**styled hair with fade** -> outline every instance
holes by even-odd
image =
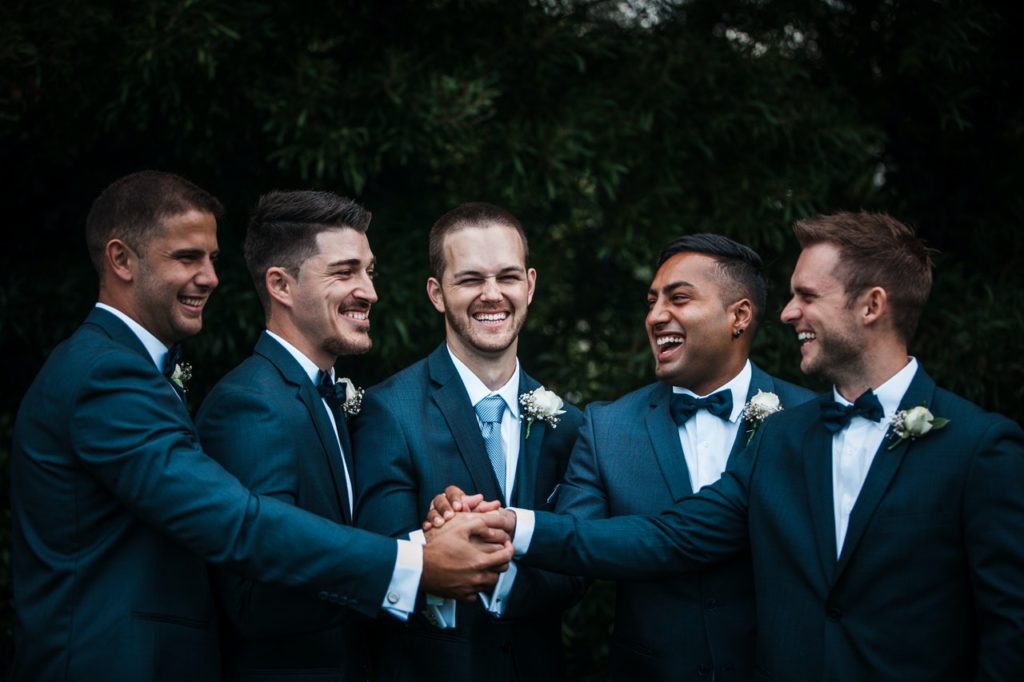
[[[141,257],[148,242],[162,230],[165,219],[196,210],[219,218],[223,213],[223,206],[215,197],[184,178],[169,172],[147,170],[128,175],[115,181],[105,188],[92,204],[86,220],[86,242],[89,255],[96,272],[102,277],[105,262],[104,253],[107,243],[113,239],[120,239]]]
[[[431,228],[429,236],[429,254],[431,275],[440,281],[446,266],[444,251],[444,241],[447,235],[465,228],[480,228],[496,225],[512,228],[518,233],[523,244],[524,260],[528,265],[529,251],[527,238],[520,221],[508,211],[498,206],[483,202],[469,202],[460,205],[441,216]]]
[[[695,253],[708,256],[716,262],[722,284],[723,306],[744,298],[750,299],[754,314],[753,324],[755,332],[760,325],[765,313],[767,284],[763,271],[763,260],[754,250],[723,235],[708,233],[699,233],[682,237],[672,242],[662,250],[657,264],[659,268],[672,257],[680,253]]]
[[[297,277],[302,263],[317,253],[317,236],[323,232],[336,229],[351,229],[364,234],[368,229],[372,216],[370,212],[352,200],[327,191],[273,191],[261,196],[252,214],[244,242],[244,259],[265,311],[269,310],[270,298],[266,289],[265,276],[270,267],[281,267],[293,277]]]
[[[930,294],[933,278],[933,263],[930,251],[908,226],[884,213],[856,212],[840,212],[835,214],[814,216],[796,222],[793,231],[803,249],[820,243],[831,243],[839,249],[839,262],[834,275],[842,282],[849,304],[864,291],[876,286],[883,288],[886,292],[894,327],[905,343],[909,343],[915,334],[921,313]]]

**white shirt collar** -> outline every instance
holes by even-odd
[[[311,381],[314,385],[318,384],[321,370],[316,364],[295,347],[278,335],[268,329],[266,334],[279,343],[300,365]],[[328,370],[332,381],[334,381],[334,368],[332,367]]]
[[[518,388],[520,381],[520,365],[517,357],[515,369],[508,381],[496,391],[492,391],[459,359],[455,356],[450,347],[446,345],[448,351],[454,365],[469,395],[471,403],[474,407],[481,400],[489,395],[496,394],[503,398],[512,417],[517,420],[519,416]]]
[[[121,311],[107,304],[97,302],[95,307],[111,313],[126,324],[144,346],[159,371],[163,371],[164,364],[169,348],[136,321]]]
[[[881,423],[887,424],[898,409],[900,403],[918,369],[917,359],[911,356],[904,367],[876,389],[874,391],[884,411],[884,417]],[[840,395],[837,389],[833,386],[833,393],[835,401],[844,405],[850,405],[853,403]]]
[[[731,422],[736,422],[743,410],[749,390],[752,374],[751,363],[748,359],[739,373],[728,382],[708,393],[710,395],[721,390],[730,390],[733,398],[733,407],[729,418]],[[698,395],[692,391],[682,387],[672,386],[673,393],[687,394],[699,398],[708,397]]]

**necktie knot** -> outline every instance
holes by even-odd
[[[725,389],[704,398],[698,398],[689,394],[681,393],[674,393],[671,398],[670,407],[671,415],[677,426],[681,426],[699,410],[704,409],[711,414],[723,419],[728,419],[731,415],[733,408],[732,391]]]
[[[505,402],[499,395],[492,395],[486,397],[477,403],[475,410],[480,421],[484,424],[496,424],[501,422],[506,406]]]
[[[884,415],[884,411],[876,395],[870,388],[864,393],[851,405],[844,405],[833,400],[821,404],[823,423],[830,432],[836,433],[846,427],[854,416],[859,416],[874,422],[880,422]]]

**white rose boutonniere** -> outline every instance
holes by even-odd
[[[768,417],[782,410],[781,402],[776,393],[759,391],[747,402],[743,409],[742,416],[749,425],[747,445],[751,442],[758,428]]]
[[[540,387],[532,391],[522,394],[519,399],[523,407],[523,414],[521,418],[527,421],[526,437],[528,439],[533,422],[539,419],[545,422],[553,429],[557,427],[560,416],[565,413],[563,400],[556,394],[542,387]]]
[[[188,389],[187,385],[190,381],[192,377],[192,368],[190,364],[185,362],[180,362],[175,365],[173,371],[170,376],[171,381],[184,393],[187,393]]]
[[[345,390],[344,402],[340,405],[345,415],[352,416],[358,415],[361,410],[364,389],[357,387],[347,376],[336,380],[336,384],[344,384]]]
[[[943,428],[951,421],[947,418],[935,417],[925,406],[921,405],[905,410],[897,411],[890,420],[889,437],[894,441],[887,449],[892,450],[906,440],[915,440],[925,435],[931,431]]]

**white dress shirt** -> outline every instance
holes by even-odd
[[[896,411],[918,368],[917,359],[910,357],[906,366],[874,390],[884,412],[881,422],[873,422],[859,415],[852,418],[847,426],[834,434],[832,440],[832,465],[834,513],[837,559],[840,554],[848,528],[850,515],[861,490],[876,453],[882,444],[892,418]],[[833,397],[839,404],[852,405],[851,401],[847,400],[833,387]]]
[[[712,391],[707,396],[725,389],[731,392],[733,403],[732,411],[727,420],[702,409],[697,411],[678,429],[680,442],[688,470],[692,489],[695,492],[719,479],[725,470],[728,459],[743,420],[742,415],[752,376],[751,364],[748,359],[738,374],[727,383]],[[699,398],[706,398],[687,389],[673,386],[673,394],[686,394]]]

